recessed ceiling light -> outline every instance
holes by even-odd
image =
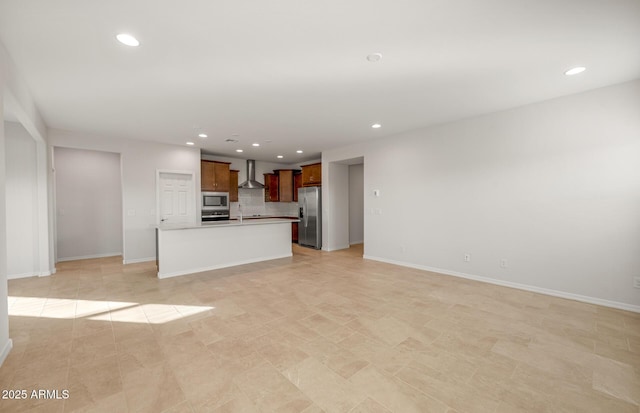
[[[370,126],[375,129],[381,128],[381,124],[377,123],[374,124]]]
[[[241,149],[236,149],[236,152],[241,153],[244,151]]]
[[[299,154],[304,153],[302,152],[304,151],[300,150],[295,151]]]
[[[257,147],[261,146],[260,145],[259,143],[253,143],[252,146]]]
[[[566,73],[564,74],[569,76],[578,74],[583,72],[587,69],[584,67],[575,67],[563,72]]]
[[[117,40],[126,45],[134,47],[139,46],[140,42],[133,36],[128,34],[122,33],[116,36]]]
[[[282,159],[283,157],[283,155],[277,155],[278,160],[279,159]]]
[[[186,142],[187,145],[192,146],[194,145],[194,142],[188,141],[190,142]]]
[[[380,53],[374,53],[367,55],[367,60],[370,62],[375,62],[373,63],[380,61],[382,58],[382,54]]]
[[[208,136],[208,135],[204,133],[200,133],[198,136],[201,138],[207,138]]]

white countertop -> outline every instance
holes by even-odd
[[[156,226],[160,230],[173,230],[196,229],[200,229],[237,226],[260,225],[278,224],[283,223],[299,222],[299,218],[273,218],[249,217],[242,220],[232,220],[218,221],[200,222],[193,224],[163,224]]]

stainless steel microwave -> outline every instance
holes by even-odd
[[[229,192],[202,192],[202,211],[229,210]]]

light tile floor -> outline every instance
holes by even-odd
[[[640,412],[640,315],[632,313],[361,259],[362,247],[328,253],[296,247],[291,258],[162,280],[154,277],[154,262],[122,266],[120,257],[60,263],[56,276],[9,281],[10,334],[15,346],[0,370],[0,388],[7,390],[69,390],[69,399],[0,400],[1,412],[305,412],[401,412],[510,412]]]

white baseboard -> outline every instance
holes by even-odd
[[[12,341],[12,339],[8,339],[4,346],[3,350],[0,354],[0,366],[2,366],[2,365],[9,354],[13,346]]]
[[[146,262],[155,261],[156,259],[156,257],[149,257],[145,258],[133,259],[127,260],[123,260],[123,264],[130,264]]]
[[[327,251],[335,251],[345,249],[347,249],[351,246],[347,244],[345,245],[340,245],[332,247],[328,247],[328,245],[326,250],[323,247],[323,250]]]
[[[555,290],[530,285],[511,282],[470,274],[420,265],[378,257],[368,255],[364,255],[363,258],[376,261],[433,272],[493,284],[557,297],[623,310],[640,313],[640,306],[636,305],[613,301]]]
[[[10,280],[25,278],[37,276],[41,275],[40,274],[35,272],[28,272],[30,273],[12,274],[7,274],[7,279]]]
[[[360,240],[358,241],[350,241],[350,246],[354,245],[363,244],[364,242],[364,240]]]
[[[50,271],[38,272],[31,272],[16,274],[8,274],[6,279],[11,280],[25,278],[38,276],[39,277],[48,276],[52,275],[56,273],[56,269],[54,267],[54,269]]]
[[[224,268],[252,263],[284,258],[290,257],[294,254],[290,253],[285,254],[266,257],[261,257],[233,262],[220,265],[216,265],[207,267],[197,268],[191,269],[187,271],[179,271],[170,273],[166,273],[158,272],[157,277],[161,279],[184,275],[192,274]]]
[[[71,261],[89,259],[99,258],[103,258],[117,256],[121,256],[123,252],[114,252],[110,253],[98,254],[82,256],[68,257],[58,258],[57,260],[58,262]]]

